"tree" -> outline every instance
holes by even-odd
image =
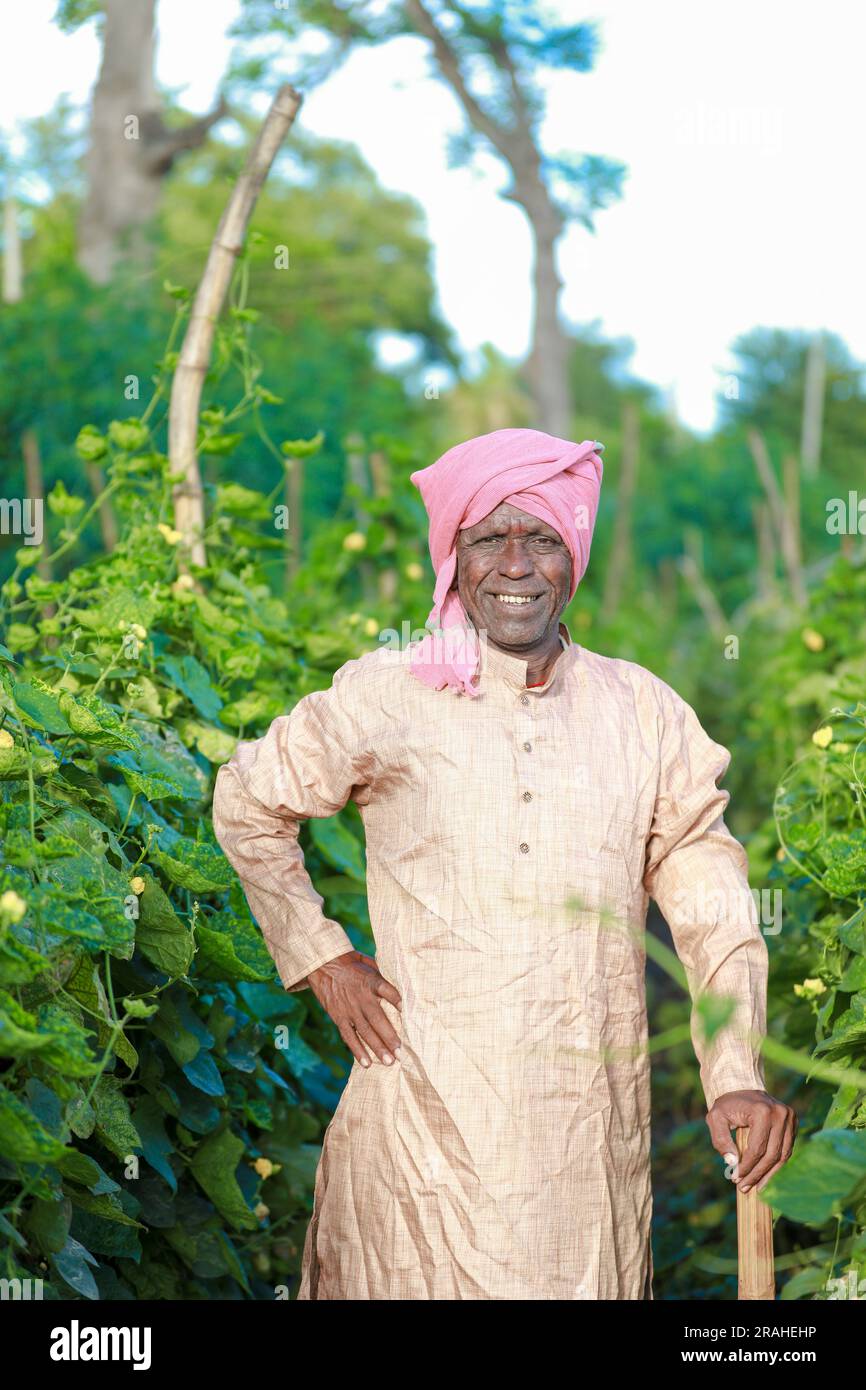
[[[248,43],[277,35],[281,52],[287,41],[302,67],[295,77],[304,88],[331,72],[355,44],[377,44],[407,34],[427,41],[438,75],[455,94],[466,124],[461,136],[451,143],[455,162],[468,162],[479,147],[493,152],[508,168],[512,180],[503,195],[523,208],[530,223],[534,247],[533,267],[534,303],[531,350],[527,365],[537,424],[560,436],[569,433],[571,416],[568,382],[568,342],[559,314],[560,279],[556,256],[558,241],[571,220],[592,231],[594,214],[620,195],[624,166],[598,155],[547,154],[540,137],[545,108],[541,77],[552,69],[589,72],[597,54],[597,32],[592,24],[559,25],[546,22],[538,4],[516,5],[497,0],[469,4],[451,0],[397,0],[384,4],[363,0],[346,5],[329,0],[286,0],[278,9],[263,0],[243,0],[243,13],[235,32]],[[326,50],[305,63],[297,51],[315,34],[328,39]],[[264,58],[234,69],[248,79],[260,73]]]
[[[147,258],[147,229],[158,209],[163,182],[180,152],[201,145],[212,126],[227,113],[223,97],[209,114],[174,128],[166,123],[154,76],[156,0],[60,0],[56,21],[68,33],[98,15],[102,38],[102,61],[92,100],[88,148],[85,159],[87,186],[79,220],[78,263],[96,284],[107,284],[118,260],[125,251],[139,261]]]

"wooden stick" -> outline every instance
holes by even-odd
[[[757,1189],[753,1187],[746,1195],[737,1189],[738,1271],[738,1301],[775,1301],[775,1291],[772,1212],[769,1206],[761,1200]],[[748,1126],[736,1129],[737,1155],[742,1158],[748,1143]]]
[[[181,570],[187,569],[186,559],[199,566],[207,564],[203,535],[205,522],[204,497],[196,448],[200,401],[205,374],[208,369],[216,326],[236,262],[244,244],[247,227],[263,183],[301,104],[301,96],[287,83],[278,90],[243,171],[233,189],[216,232],[195,297],[172,384],[169,411],[169,453],[173,472],[182,475],[173,490],[175,527],[183,533]]]

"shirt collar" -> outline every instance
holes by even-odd
[[[558,656],[549,675],[542,685],[527,687],[526,681],[529,663],[525,660],[508,654],[495,647],[488,640],[481,643],[481,684],[488,675],[500,680],[510,687],[527,691],[528,695],[542,695],[549,689],[559,673],[569,669],[577,658],[579,646],[573,642],[567,624],[559,621],[559,636],[563,649],[562,655]]]

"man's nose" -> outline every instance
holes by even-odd
[[[511,537],[506,540],[501,553],[498,568],[500,573],[511,578],[518,578],[534,571],[534,561],[529,547],[526,541],[519,537]]]

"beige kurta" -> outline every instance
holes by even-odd
[[[408,671],[407,654],[378,648],[336,671],[331,689],[307,695],[259,740],[242,742],[218,775],[214,800],[215,833],[238,874],[286,989],[301,988],[307,972],[354,946],[339,924],[325,917],[296,840],[300,819],[333,815],[353,798],[366,830],[368,898],[379,969],[400,991],[403,1011],[383,1005],[402,1037],[402,1061],[392,1066],[355,1064],[323,1142],[298,1299],[638,1300],[652,1298],[649,1069],[644,982],[644,927],[649,894],[665,912],[693,991],[711,990],[737,1000],[734,1019],[708,1047],[692,1024],[707,1105],[727,1091],[765,1086],[757,1044],[765,1029],[767,950],[748,885],[746,854],[722,821],[729,794],[716,788],[730,755],[703,731],[694,712],[669,686],[637,664],[596,654],[573,642],[563,624],[563,651],[544,685],[526,688],[526,662],[484,647],[478,698],[429,688]]]

